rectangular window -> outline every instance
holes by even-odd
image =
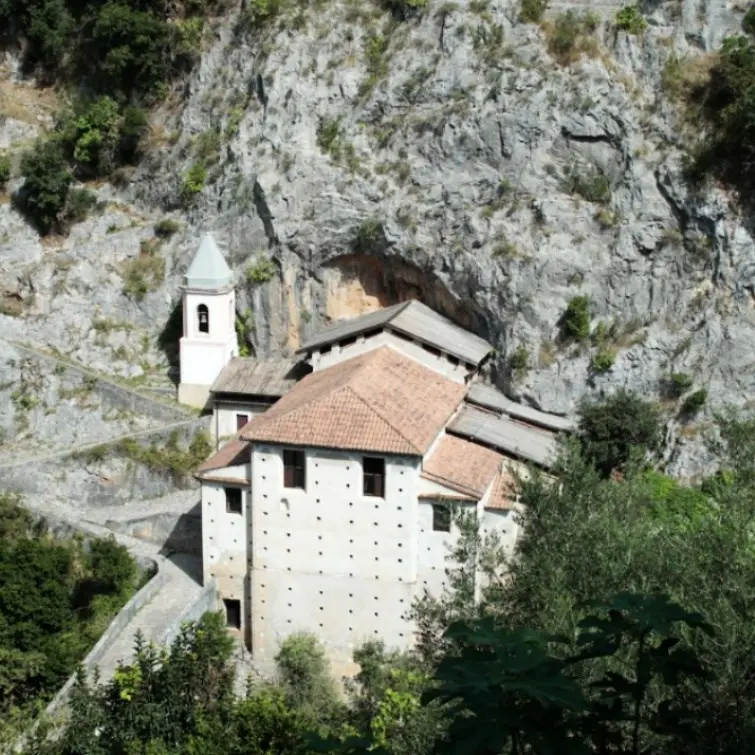
[[[283,453],[284,471],[284,488],[294,488],[305,489],[305,455],[303,451],[286,449]]]
[[[441,503],[432,503],[433,519],[433,531],[442,532],[450,532],[451,526],[451,511],[449,506]]]
[[[225,488],[226,508],[227,513],[238,514],[242,514],[242,492],[240,488],[227,487]]]
[[[368,457],[364,457],[362,462],[363,472],[363,495],[383,498],[385,489],[385,460],[381,458]]]
[[[230,599],[223,599],[226,616],[226,626],[230,628],[239,629],[241,628],[241,605],[240,600]]]
[[[236,427],[237,431],[241,430],[249,421],[249,414],[236,414]]]

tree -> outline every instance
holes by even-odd
[[[672,738],[675,746],[693,735],[683,721],[688,712],[674,700],[674,690],[685,678],[704,675],[692,650],[680,646],[680,638],[672,633],[676,625],[713,634],[711,628],[699,614],[687,612],[663,596],[647,596],[624,593],[588,606],[597,612],[581,620],[574,650],[563,638],[545,636],[529,629],[507,629],[488,617],[475,625],[462,622],[452,625],[446,632],[461,650],[443,658],[434,676],[440,685],[425,693],[424,701],[441,700],[451,706],[452,723],[442,750],[468,755],[488,755],[492,753],[570,753],[611,752],[635,755],[646,752],[646,739]],[[601,658],[609,663],[603,676],[587,685],[579,678],[578,665]],[[651,700],[651,683],[663,679],[665,696]],[[629,662],[610,663],[616,656],[623,656]]]
[[[578,435],[585,456],[591,460],[605,477],[615,470],[624,469],[631,461],[640,461],[656,452],[660,441],[660,415],[655,406],[623,388],[602,402],[583,402],[580,408]]]
[[[21,163],[21,172],[25,179],[17,200],[20,207],[36,225],[41,233],[45,235],[55,228],[59,221],[62,210],[65,206],[72,178],[61,144],[55,139],[37,142],[30,151],[24,154]]]
[[[281,685],[292,707],[306,712],[315,718],[327,719],[337,715],[337,698],[334,683],[329,671],[329,664],[326,658],[324,649],[316,637],[308,633],[296,633],[289,636],[283,641],[275,658]]]
[[[676,695],[696,718],[694,743],[675,750],[695,755],[751,751],[755,743],[755,689],[751,683],[755,653],[755,631],[748,617],[755,602],[755,554],[751,539],[755,478],[732,460],[733,482],[715,487],[717,500],[711,500],[695,488],[685,490],[650,479],[642,472],[629,470],[623,482],[601,478],[590,461],[581,456],[578,448],[567,448],[555,471],[560,483],[555,486],[537,474],[520,483],[520,499],[525,509],[517,557],[509,566],[509,578],[486,611],[505,616],[508,627],[535,627],[546,633],[573,636],[584,613],[574,608],[594,599],[605,600],[620,590],[648,594],[661,590],[674,601],[704,614],[716,629],[716,637],[681,635],[685,647],[693,647],[710,677],[689,679],[677,688]],[[729,435],[745,457],[754,448],[751,434],[748,448],[743,448],[741,426]],[[585,673],[591,675],[600,671],[592,664],[586,664]],[[651,698],[663,692],[659,685],[652,685]]]

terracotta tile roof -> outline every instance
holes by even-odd
[[[422,456],[463,399],[467,386],[456,383],[389,347],[383,347],[306,376],[266,412],[254,418],[240,433],[244,439],[290,445],[302,445]]]
[[[198,467],[197,474],[201,474],[209,471],[242,464],[248,462],[250,457],[249,443],[237,437],[225,445],[216,453]]]
[[[516,485],[512,474],[503,468],[494,481],[490,496],[485,505],[486,509],[508,510],[512,508],[515,502],[516,492]]]
[[[427,478],[443,484],[455,490],[478,498],[482,496],[500,469],[504,456],[493,450],[455,436],[445,435],[431,455],[423,464],[423,476]]]

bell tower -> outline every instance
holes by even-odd
[[[185,276],[183,290],[183,336],[180,340],[180,382],[178,392],[178,402],[199,408],[205,407],[211,386],[223,368],[238,352],[235,325],[236,312],[233,274],[211,234],[205,234],[202,239],[198,250]]]

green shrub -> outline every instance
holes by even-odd
[[[382,222],[376,218],[371,218],[362,222],[355,231],[354,238],[352,246],[355,251],[368,251],[373,250],[379,247],[384,239],[384,231]]]
[[[159,255],[160,243],[153,240],[141,242],[139,254],[134,258],[126,262],[123,268],[123,293],[138,301],[142,300],[147,293],[155,290],[163,283],[165,274],[165,260]]]
[[[282,0],[249,0],[246,8],[244,21],[247,26],[256,29],[260,28],[274,18],[279,14],[283,6]]]
[[[601,402],[583,402],[579,411],[578,435],[584,454],[605,477],[617,469],[623,469],[629,462],[638,461],[657,450],[660,439],[660,417],[656,408],[633,393],[621,390]]]
[[[317,133],[317,144],[323,152],[330,155],[335,159],[339,157],[341,136],[340,131],[340,118],[334,119],[324,119],[318,124]]]
[[[184,176],[180,194],[182,203],[185,206],[190,205],[196,197],[204,188],[207,178],[207,170],[204,164],[200,162],[195,162]]]
[[[143,109],[135,106],[128,106],[123,109],[120,123],[119,144],[120,159],[126,163],[133,163],[138,159],[142,140],[149,128],[149,122],[147,114]]]
[[[21,172],[25,179],[17,200],[20,208],[44,235],[56,228],[66,203],[72,178],[64,152],[59,141],[53,139],[38,141],[30,151],[24,154],[21,163]]]
[[[615,361],[615,351],[611,348],[607,346],[601,346],[591,360],[591,366],[594,372],[599,373],[604,373],[611,369]]]
[[[110,174],[117,162],[120,137],[120,109],[118,103],[110,97],[105,96],[89,103],[80,103],[69,118],[65,119],[60,128],[62,140],[79,171],[95,176],[106,176]]]
[[[169,238],[179,231],[181,226],[177,221],[167,218],[165,218],[155,223],[154,228],[155,235],[160,238]]]
[[[569,302],[567,308],[561,320],[561,330],[562,336],[565,340],[580,341],[586,340],[590,334],[590,304],[588,296],[575,296]]]
[[[719,54],[712,67],[693,70],[684,77],[685,95],[689,104],[689,114],[694,124],[701,114],[708,120],[704,138],[693,148],[693,155],[688,162],[687,172],[691,180],[700,180],[707,173],[715,173],[738,189],[740,196],[747,196],[752,190],[754,181],[751,166],[755,160],[755,42],[755,12],[751,8],[743,20],[743,27],[747,34],[724,38]]]
[[[638,35],[643,33],[647,27],[647,21],[643,16],[638,6],[633,5],[623,7],[617,14],[615,22],[618,29],[625,31],[630,34]]]
[[[177,39],[174,28],[147,5],[145,10],[132,8],[122,0],[112,0],[102,6],[89,30],[88,51],[94,64],[89,70],[94,86],[100,91],[116,96],[128,97],[137,93],[150,100],[160,97],[171,74]]]
[[[75,224],[84,221],[90,213],[98,204],[97,196],[92,192],[86,189],[74,189],[69,192],[68,200],[65,209],[65,216],[67,222]]]
[[[388,48],[388,40],[385,36],[377,34],[369,34],[366,39],[364,47],[364,54],[365,64],[367,71],[367,79],[360,84],[359,93],[361,97],[367,96],[374,88],[378,82],[386,76],[388,71],[388,64],[386,59],[386,55]]]
[[[219,130],[213,128],[203,132],[198,136],[196,154],[199,162],[208,167],[215,165],[218,161],[220,157],[221,145],[221,135]]]
[[[548,50],[557,61],[565,65],[571,63],[579,57],[578,41],[583,32],[583,24],[581,16],[574,11],[570,10],[557,16],[553,29],[548,41]]]
[[[707,400],[708,394],[707,390],[703,388],[694,392],[687,397],[683,403],[682,408],[682,413],[691,416],[697,414],[705,404]]]
[[[5,189],[11,177],[11,163],[10,158],[8,155],[0,153],[0,191]]]
[[[548,0],[521,0],[519,12],[519,20],[526,23],[539,23],[542,19],[544,13],[548,6]]]
[[[596,166],[579,167],[576,163],[572,163],[566,171],[562,184],[562,190],[566,193],[577,195],[590,202],[603,204],[610,201],[611,195],[609,180],[602,171]]]
[[[674,400],[678,399],[693,386],[693,380],[691,376],[685,373],[679,372],[671,374],[664,382],[664,394],[669,398]]]
[[[261,283],[268,282],[274,278],[277,272],[277,269],[273,261],[264,257],[260,257],[254,264],[249,266],[246,271],[246,278],[249,283]]]
[[[526,372],[530,366],[530,355],[528,349],[524,344],[519,344],[509,358],[509,364],[510,368],[513,372],[521,374]]]
[[[394,16],[400,20],[405,20],[418,15],[425,11],[429,4],[429,0],[383,0],[383,4]]]

